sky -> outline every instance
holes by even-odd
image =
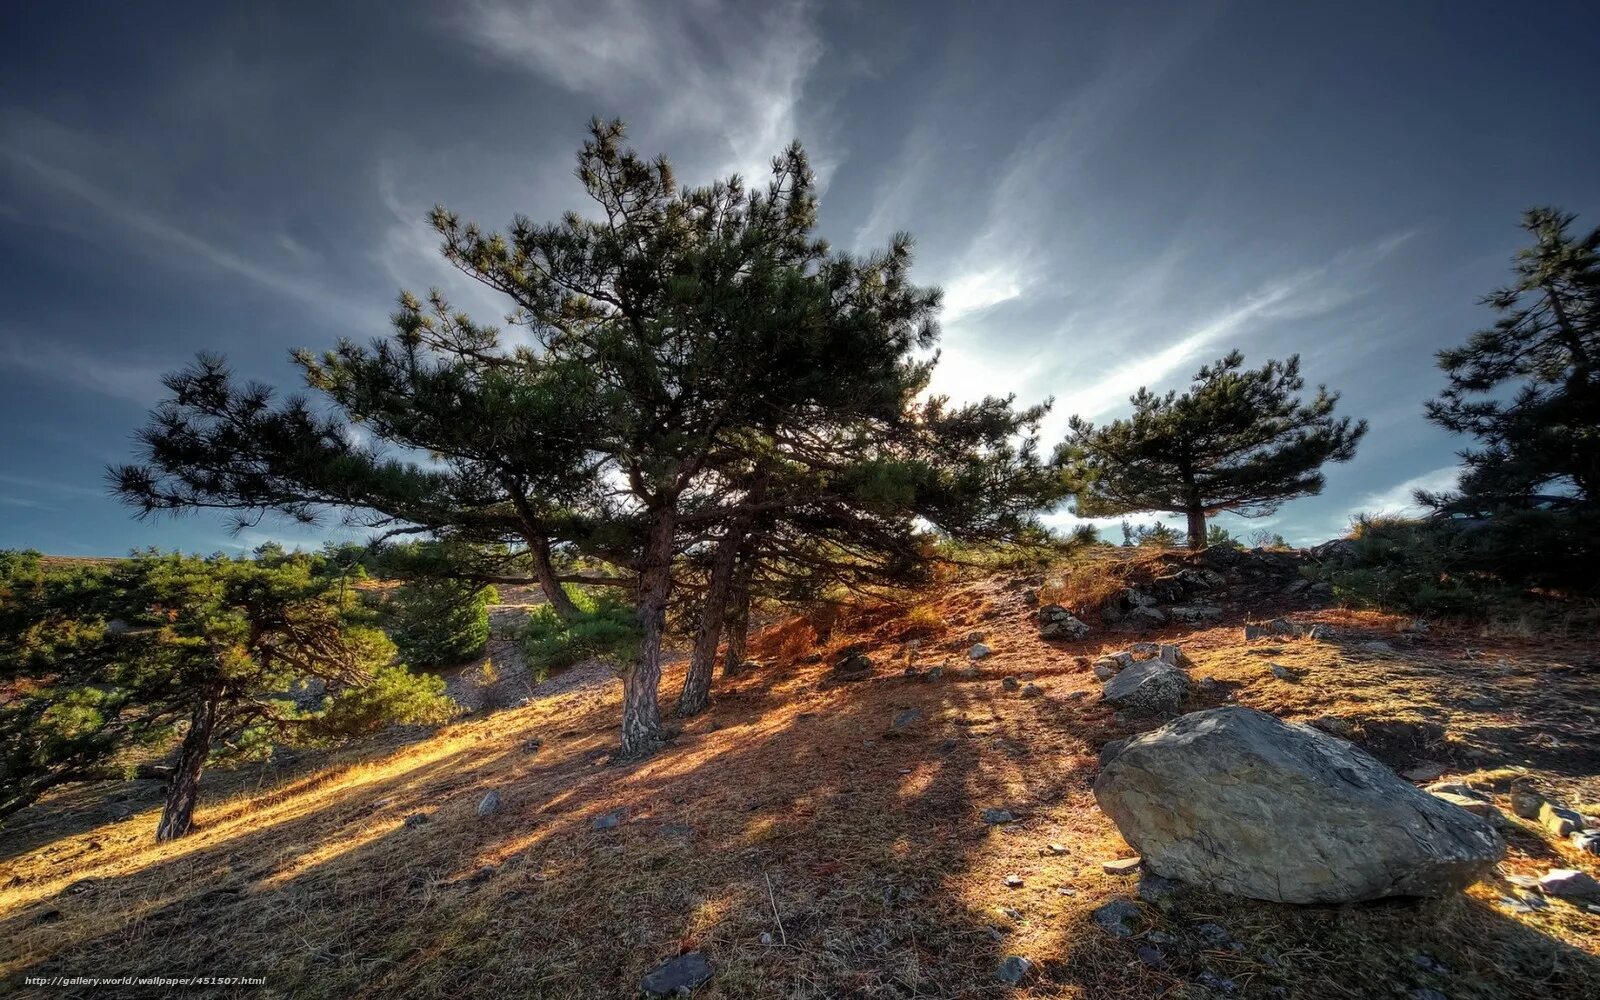
[[[1042,442],[1053,446],[1073,413],[1101,422],[1124,414],[1137,388],[1182,388],[1200,365],[1237,347],[1252,362],[1299,353],[1307,381],[1343,393],[1339,411],[1371,422],[1355,460],[1327,468],[1327,490],[1261,519],[1218,518],[1239,536],[1265,529],[1306,544],[1341,534],[1355,511],[1405,512],[1413,488],[1451,486],[1461,442],[1424,421],[1421,406],[1443,386],[1432,356],[1491,320],[1477,299],[1505,280],[1523,209],[1553,203],[1600,225],[1600,8],[1591,3],[1346,3],[778,2],[626,0],[221,4],[6,4],[0,12],[0,345],[0,546],[107,556],[150,545],[204,552],[349,537],[350,529],[262,523],[235,533],[213,514],[139,522],[105,492],[104,467],[136,457],[134,435],[163,393],[159,379],[203,351],[222,352],[242,375],[297,390],[289,350],[383,335],[399,290],[437,287],[480,319],[499,320],[508,304],[442,264],[425,213],[437,203],[490,227],[584,208],[573,160],[591,116],[624,118],[640,151],[667,154],[684,183],[764,175],[770,156],[798,137],[823,181],[819,230],[838,247],[867,253],[903,229],[917,238],[917,280],[944,288],[942,359],[933,388],[960,400],[1013,392],[1023,404],[1054,398]]]

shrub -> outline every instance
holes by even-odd
[[[474,588],[471,584],[439,579],[421,579],[404,584],[384,605],[382,615],[384,627],[398,647],[403,660],[415,667],[430,667],[458,663],[480,655],[489,639],[489,605],[499,600],[494,587]]]
[[[538,607],[530,616],[522,637],[522,651],[529,667],[538,677],[594,657],[618,665],[637,656],[641,637],[635,618],[634,609],[614,594],[605,594],[595,597],[569,588],[568,593],[580,612],[573,621],[564,621],[548,606]]]
[[[1592,567],[1600,549],[1600,527],[1590,518],[1539,510],[1508,512],[1491,518],[1414,520],[1361,515],[1353,525],[1347,554],[1322,575],[1333,584],[1336,596],[1345,604],[1399,612],[1478,613],[1493,606],[1541,595],[1583,596],[1594,592]]]

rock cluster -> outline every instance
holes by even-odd
[[[1037,614],[1040,637],[1048,639],[1080,639],[1089,633],[1090,627],[1061,605],[1051,604],[1040,608]]]
[[[1193,686],[1189,675],[1183,668],[1189,662],[1176,644],[1136,643],[1127,650],[1104,655],[1094,662],[1093,670],[1105,683],[1101,698],[1112,707],[1137,715],[1154,716],[1174,714]]]

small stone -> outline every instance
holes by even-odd
[[[985,633],[978,631],[973,631],[968,633],[965,639],[966,643],[971,644],[975,644],[982,643],[986,637]]]
[[[759,937],[759,943],[764,946],[771,946],[774,940],[772,936],[769,932],[762,932]]]
[[[1009,888],[1015,889],[1020,888],[1024,885],[1024,880],[1020,875],[1014,874],[1008,874],[1003,880],[1005,885]]]
[[[1157,970],[1164,970],[1167,966],[1167,962],[1162,952],[1156,947],[1149,945],[1143,945],[1138,948],[1137,957],[1146,967]]]
[[[1120,665],[1114,661],[1107,659],[1104,659],[1094,662],[1092,669],[1097,678],[1101,680],[1108,680],[1116,675],[1120,669]]]
[[[1059,894],[1066,897],[1073,897],[1077,895],[1077,890],[1073,888],[1064,886],[1057,888],[1058,895]]]
[[[612,829],[622,824],[626,816],[626,810],[618,809],[603,814],[595,818],[591,823],[593,830],[607,830]]]
[[[1294,672],[1279,664],[1271,663],[1269,669],[1273,676],[1280,680],[1289,681],[1295,679],[1296,675]]]
[[[1181,892],[1182,886],[1175,881],[1147,872],[1142,874],[1139,880],[1137,891],[1140,899],[1148,903],[1159,903]]]
[[[1578,850],[1589,854],[1600,855],[1600,832],[1590,831],[1582,831],[1571,834],[1571,845]]]
[[[1161,649],[1161,644],[1149,642],[1136,642],[1129,646],[1127,651],[1134,661],[1141,661],[1159,657]]]
[[[1547,831],[1558,837],[1566,837],[1585,828],[1582,815],[1573,810],[1546,801],[1541,804],[1538,815],[1538,821]]]
[[[922,712],[916,708],[908,708],[897,713],[892,720],[892,727],[896,730],[902,730],[914,724],[922,718]]]
[[[404,826],[414,828],[426,824],[429,820],[429,814],[425,813],[416,813],[406,817],[403,822]]]
[[[1021,686],[1021,682],[1015,677],[1011,676],[1007,676],[1002,681],[1002,685],[1005,690],[1010,691],[1018,690]]]
[[[1538,882],[1539,888],[1545,895],[1586,902],[1600,901],[1600,882],[1586,873],[1572,869],[1555,869],[1540,878]]]
[[[981,642],[976,642],[970,649],[968,654],[970,659],[974,661],[981,660],[991,655],[993,651],[989,646]]]
[[[501,798],[497,791],[492,790],[483,796],[476,808],[476,816],[485,817],[498,812],[501,807]]]
[[[537,738],[532,738],[525,740],[522,744],[522,751],[530,755],[538,753],[542,749],[543,741]]]
[[[1044,689],[1033,683],[1028,683],[1021,689],[1021,697],[1026,698],[1036,698],[1044,695]]]
[[[1237,987],[1234,981],[1228,978],[1222,977],[1209,970],[1204,970],[1194,979],[1197,984],[1207,989],[1226,994],[1232,994]]]
[[[994,825],[1015,823],[1015,815],[1007,809],[991,807],[983,810],[981,815],[984,823]]]
[[[1499,815],[1499,810],[1490,802],[1478,797],[1462,795],[1451,792],[1429,791],[1435,797],[1452,804],[1482,818],[1491,819]]]
[[[1032,962],[1023,956],[1008,955],[1002,959],[997,968],[995,974],[997,979],[1010,985],[1019,985],[1025,980],[1032,968]]]
[[[1441,778],[1446,771],[1445,765],[1434,762],[1423,762],[1403,772],[1402,776],[1414,782],[1431,782]]]
[[[1056,842],[1052,842],[1047,845],[1047,849],[1050,854],[1057,855],[1064,855],[1070,853],[1069,848],[1064,844]]]
[[[1425,790],[1433,794],[1448,793],[1454,795],[1477,799],[1486,802],[1491,800],[1488,795],[1460,781],[1439,781],[1426,786]]]
[[[1231,950],[1234,940],[1231,934],[1222,926],[1213,922],[1204,922],[1194,926],[1191,932],[1208,947],[1217,950]]]
[[[1513,813],[1520,818],[1532,820],[1539,819],[1541,807],[1545,804],[1544,796],[1526,781],[1517,781],[1510,786],[1509,795]]]
[[[1102,862],[1101,868],[1107,875],[1124,876],[1137,872],[1141,864],[1141,858],[1133,857]]]
[[[640,988],[651,997],[661,997],[691,991],[709,980],[713,972],[711,964],[702,953],[696,951],[679,955],[660,964],[643,978]]]
[[[944,667],[941,665],[930,668],[925,674],[923,679],[928,682],[933,682],[938,680],[944,675]]]
[[[1130,937],[1135,932],[1128,922],[1138,920],[1141,912],[1132,901],[1125,898],[1117,898],[1093,910],[1091,917],[1092,921],[1108,934],[1114,937]]]
[[[970,665],[957,669],[957,676],[966,679],[975,679],[981,676],[981,670],[976,666]]]

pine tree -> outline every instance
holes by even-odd
[[[1448,430],[1477,438],[1478,446],[1461,453],[1465,464],[1458,492],[1440,495],[1421,493],[1418,498],[1444,511],[1477,514],[1536,507],[1593,506],[1600,498],[1600,228],[1580,237],[1568,232],[1576,217],[1549,207],[1527,211],[1521,225],[1535,241],[1513,257],[1514,281],[1482,300],[1500,315],[1493,326],[1475,333],[1464,346],[1439,351],[1438,362],[1450,382],[1439,398],[1427,403],[1428,418]]]
[[[1199,369],[1188,392],[1159,395],[1142,388],[1131,399],[1133,415],[1100,427],[1075,416],[1056,455],[1080,516],[1117,516],[1146,510],[1186,515],[1190,548],[1200,549],[1206,546],[1206,518],[1225,511],[1249,517],[1272,513],[1286,500],[1318,494],[1323,486],[1322,464],[1349,460],[1368,425],[1332,416],[1338,397],[1320,386],[1310,404],[1297,397],[1304,386],[1297,355],[1283,362],[1270,360],[1260,369],[1245,369],[1243,355],[1236,351]]]
[[[4,751],[0,788],[0,816],[21,808],[55,785],[98,775],[124,750],[182,735],[156,837],[169,841],[190,832],[202,773],[214,755],[260,752],[279,742],[321,742],[374,731],[388,722],[440,722],[454,710],[439,678],[416,675],[394,660],[394,647],[381,631],[365,623],[354,591],[313,571],[317,561],[306,555],[268,556],[260,560],[188,557],[147,552],[112,567],[29,576],[14,570],[0,602],[7,640],[0,648],[0,677],[22,689],[0,714],[0,745]],[[312,706],[299,705],[291,692],[309,685],[322,689]]]
[[[910,400],[928,384],[939,292],[911,284],[909,237],[865,258],[835,252],[814,236],[816,183],[798,144],[775,158],[770,182],[752,191],[738,179],[680,190],[665,160],[646,161],[624,147],[621,123],[596,121],[578,159],[578,178],[599,212],[542,225],[517,217],[505,233],[487,233],[440,208],[432,217],[450,263],[507,297],[532,346],[507,348],[496,329],[478,325],[440,298],[403,297],[392,340],[297,355],[310,385],[332,404],[332,414],[298,398],[279,403],[267,387],[239,384],[217,358],[167,380],[173,395],[144,433],[145,463],[113,471],[117,490],[142,513],[223,507],[251,518],[268,509],[312,520],[330,511],[386,531],[431,534],[474,545],[523,546],[553,607],[572,614],[554,567],[553,548],[567,547],[621,566],[634,579],[641,654],[623,671],[623,755],[648,754],[662,739],[657,695],[666,612],[687,551],[739,535],[739,519],[783,510],[782,524],[826,523],[838,544],[868,563],[896,560],[920,508],[978,525],[1011,517],[1025,505],[1002,474],[1018,451],[960,444],[962,437],[1014,418],[1007,401],[994,401],[918,428]],[[832,487],[762,497],[752,475],[784,461]],[[927,440],[911,455],[851,453],[871,433],[885,440]],[[963,446],[974,461],[935,473],[929,461]],[[418,451],[436,456],[427,466],[408,459]]]

